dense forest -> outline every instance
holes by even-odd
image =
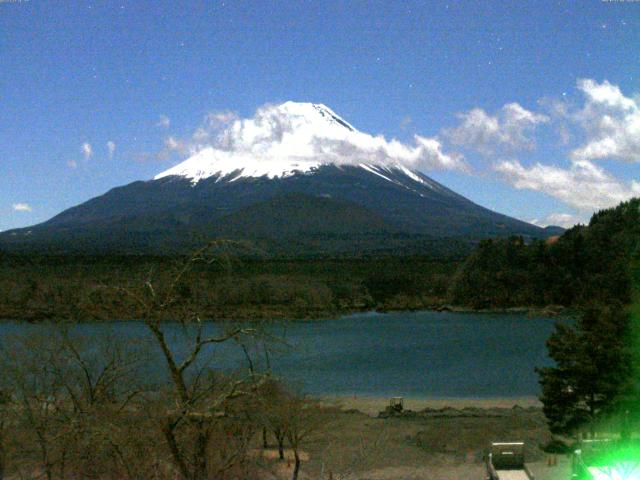
[[[294,318],[315,318],[335,316],[342,313],[366,310],[419,309],[431,308],[445,303],[450,280],[463,259],[456,258],[436,259],[432,257],[407,256],[340,259],[300,259],[264,260],[229,257],[216,262],[200,264],[181,280],[180,294],[189,298],[208,319]],[[135,306],[116,301],[113,297],[113,288],[138,286],[150,280],[160,285],[169,283],[184,260],[180,257],[92,256],[32,256],[0,255],[0,318],[37,321],[60,318],[78,320],[134,319],[140,316]]]
[[[613,208],[600,211],[593,215],[589,225],[574,227],[557,238],[527,244],[519,237],[483,241],[459,270],[451,285],[450,300],[453,304],[477,308],[489,308],[519,306],[539,306],[556,305],[581,308],[589,304],[630,304],[633,284],[631,266],[633,258],[639,254],[640,222],[640,200],[634,199]]]

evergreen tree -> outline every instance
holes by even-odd
[[[586,308],[583,315],[575,326],[559,324],[547,343],[550,357],[555,361],[556,366],[538,369],[542,391],[541,399],[550,429],[554,433],[569,434],[586,427],[593,436],[596,421],[603,416],[614,411],[623,397],[627,398],[631,391],[633,376],[631,353],[631,341],[629,316],[622,304],[606,305],[599,305]]]

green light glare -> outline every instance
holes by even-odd
[[[612,443],[608,445],[599,445],[595,450],[587,451],[577,451],[579,465],[581,465],[581,470],[587,474],[577,476],[582,479],[595,480],[640,480],[640,445],[636,442]]]
[[[611,467],[589,467],[588,470],[594,480],[640,480],[640,467],[638,466],[638,462],[622,462]]]

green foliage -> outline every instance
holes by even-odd
[[[551,454],[557,454],[564,455],[572,453],[576,449],[561,440],[554,438],[548,442],[539,446],[540,450],[546,453]]]
[[[427,308],[444,302],[451,274],[458,267],[455,260],[436,261],[429,257],[407,256],[340,259],[293,259],[271,260],[247,258],[235,261],[230,268],[222,264],[200,265],[188,273],[177,287],[177,295],[193,304],[208,319],[305,318],[321,318],[360,310],[385,309]],[[36,321],[49,319],[100,320],[140,319],[139,305],[118,297],[108,286],[115,285],[126,287],[143,284],[149,279],[161,288],[171,281],[170,273],[183,257],[87,256],[21,256],[0,254],[0,317]],[[168,317],[174,314],[166,311]]]
[[[631,366],[631,348],[628,315],[624,307],[618,304],[604,306],[600,305],[586,308],[583,315],[575,326],[559,324],[547,343],[550,357],[554,360],[556,366],[538,369],[542,391],[541,399],[544,405],[544,411],[549,423],[550,429],[553,433],[571,433],[587,425],[593,431],[594,423],[602,416],[615,410],[622,398],[632,390],[633,370]]]
[[[615,208],[604,210],[594,214],[588,226],[577,226],[567,231],[556,241],[535,241],[528,244],[519,237],[483,241],[458,272],[451,287],[450,295],[452,303],[477,308],[559,305],[580,307],[594,302],[602,304],[617,302],[629,304],[632,294],[632,277],[640,278],[640,269],[630,269],[632,256],[637,255],[640,236],[640,199],[634,199]]]

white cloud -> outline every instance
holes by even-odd
[[[531,135],[537,125],[548,122],[549,117],[525,109],[517,103],[510,103],[503,106],[497,114],[492,116],[482,109],[478,108],[458,115],[461,123],[458,127],[444,130],[444,134],[453,144],[466,147],[485,155],[489,155],[499,150],[513,151],[520,150],[534,150],[535,142]]]
[[[157,127],[165,128],[165,129],[170,127],[170,118],[163,114],[159,116],[159,120],[156,124]]]
[[[545,218],[546,225],[554,225],[569,228],[579,223],[583,223],[585,222],[576,216],[577,215],[566,213],[552,213]]]
[[[541,219],[534,219],[529,222],[542,227],[553,226],[560,226],[566,228],[570,228],[580,223],[587,223],[587,222],[583,215],[578,215],[567,213],[552,213]]]
[[[107,147],[109,158],[112,158],[115,152],[116,148],[116,144],[112,141],[108,141],[106,145],[107,145]]]
[[[640,195],[640,182],[632,179],[624,180],[613,175],[596,163],[599,159],[615,159],[630,162],[640,162],[640,101],[638,97],[632,98],[624,95],[618,86],[610,84],[607,80],[600,83],[590,79],[582,79],[577,82],[578,88],[584,96],[584,103],[579,106],[572,105],[565,97],[561,100],[543,99],[539,102],[549,114],[558,130],[562,144],[567,145],[580,134],[587,136],[580,146],[575,144],[571,148],[567,166],[548,165],[540,163],[527,167],[515,160],[497,162],[494,167],[506,181],[517,188],[538,191],[549,195],[577,209],[579,214],[558,214],[541,221],[555,223],[565,226],[571,223],[587,221],[585,215],[596,210],[613,206],[632,197]]]
[[[93,154],[93,150],[91,144],[90,144],[86,142],[82,144],[81,148],[81,152],[85,158],[85,159],[89,159]]]
[[[280,105],[266,105],[258,109],[252,118],[242,119],[230,112],[210,113],[202,125],[187,139],[166,138],[164,152],[171,151],[193,155],[207,149],[210,157],[217,158],[226,164],[243,163],[248,158],[255,159],[259,162],[279,161],[348,164],[370,163],[381,165],[401,165],[411,168],[469,170],[462,156],[454,153],[445,153],[439,139],[414,135],[412,143],[404,143],[395,139],[387,140],[382,135],[374,136],[356,130],[324,106],[301,103],[288,102]]]
[[[608,107],[625,111],[628,110],[637,110],[637,105],[635,101],[624,96],[618,86],[610,84],[606,79],[600,84],[591,79],[578,79],[577,84],[579,89],[582,90],[587,97],[589,103],[602,105]]]
[[[221,126],[228,125],[235,121],[239,119],[238,115],[236,113],[229,110],[223,110],[225,111],[212,112],[208,113],[205,119],[209,127],[216,127]]]
[[[570,167],[566,169],[555,166],[537,163],[530,167],[526,167],[516,160],[501,161],[494,165],[494,169],[501,174],[506,181],[518,189],[528,189],[541,192],[558,199],[582,212],[587,212],[613,206],[634,196],[640,195],[640,183],[635,181],[628,183],[621,181],[591,162],[584,160],[573,161]]]
[[[183,148],[183,143],[179,140],[174,137],[171,136],[166,138],[164,142],[165,146],[166,149],[172,151],[181,151]]]
[[[412,144],[403,143],[395,139],[387,140],[382,136],[373,136],[359,132],[355,132],[346,138],[338,139],[323,137],[316,137],[310,141],[313,148],[312,158],[316,158],[322,163],[349,164],[357,164],[364,163],[382,165],[392,165],[399,164],[414,169],[441,170],[455,170],[466,171],[470,170],[460,154],[444,154],[441,142],[436,138],[423,137],[419,135],[414,135]]]
[[[173,136],[169,136],[164,139],[164,144],[162,150],[153,155],[145,155],[144,161],[154,158],[161,161],[166,161],[174,155],[176,154],[180,156],[188,155],[190,151],[187,142]]]
[[[32,207],[27,203],[16,203],[12,205],[12,207],[14,211],[23,212],[30,212],[32,211]]]
[[[617,159],[629,162],[640,162],[640,101],[626,96],[621,91],[619,87],[606,81],[598,83],[590,79],[583,79],[578,81],[578,88],[582,91],[586,98],[584,107],[574,115],[574,120],[585,130],[587,137],[586,143],[572,151],[572,158],[579,160]]]
[[[203,123],[192,135],[191,141],[196,144],[201,144],[210,145],[218,142],[220,133],[223,129],[228,128],[235,122],[241,120],[236,113],[229,111],[221,111],[219,112],[211,112],[206,115]],[[179,142],[183,145],[187,142]]]

